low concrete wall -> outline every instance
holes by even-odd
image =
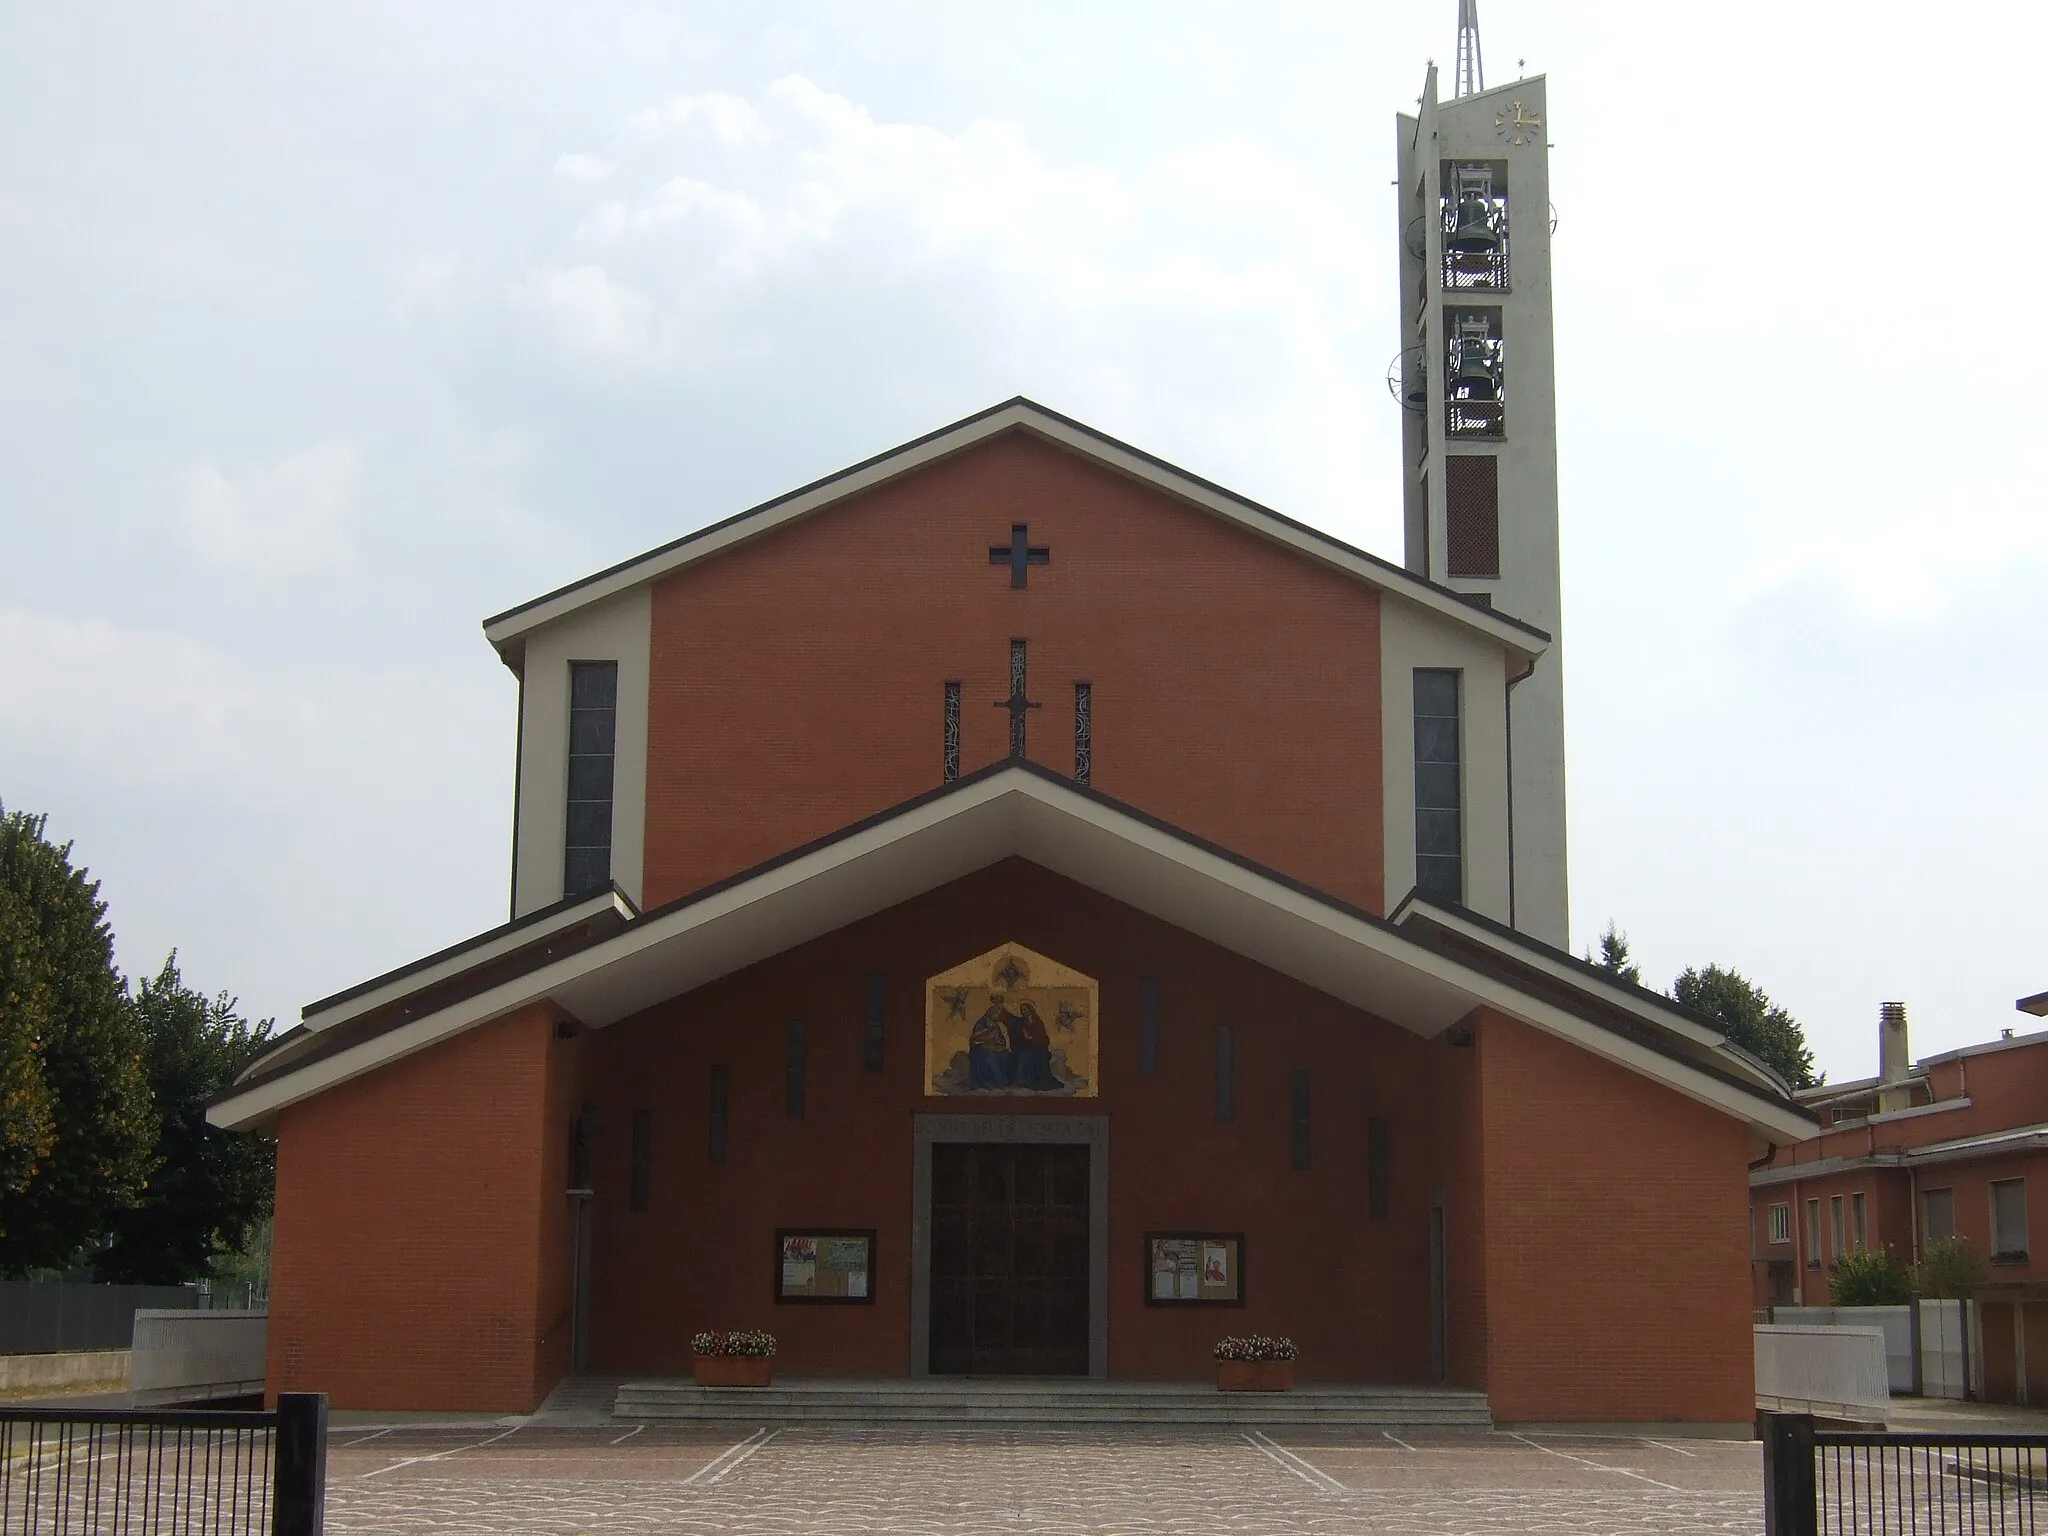
[[[267,1313],[261,1310],[142,1310],[136,1312],[130,1386],[137,1407],[257,1394],[264,1391]]]
[[[1908,1305],[1855,1307],[1776,1307],[1770,1321],[1778,1324],[1881,1329],[1885,1336],[1889,1390],[1894,1394],[1912,1394],[1915,1389],[1912,1308]]]
[[[130,1351],[126,1349],[0,1355],[0,1394],[15,1394],[70,1391],[96,1387],[114,1389],[126,1387],[130,1366]]]
[[[1890,1400],[1885,1335],[1882,1329],[1771,1324],[1755,1326],[1757,1407],[1776,1411],[1809,1413],[1825,1417],[1883,1424]]]

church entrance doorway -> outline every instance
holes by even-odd
[[[931,1147],[930,1371],[935,1374],[1086,1374],[1089,1369],[1090,1220],[1091,1148],[1086,1144],[940,1143]]]

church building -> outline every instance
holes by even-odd
[[[338,1408],[529,1411],[571,1371],[686,1377],[699,1330],[768,1328],[779,1372],[857,1378],[1017,1374],[1199,1382],[1221,1334],[1289,1335],[1304,1382],[1447,1384],[1482,1392],[1496,1422],[1748,1422],[1753,1409],[1747,1166],[1815,1128],[1778,1079],[1704,1021],[1569,954],[1544,81],[1483,90],[1474,63],[1458,94],[1399,119],[1402,352],[1389,381],[1405,419],[1405,560],[1380,559],[1025,399],[1006,402],[485,621],[520,696],[509,922],[319,1002],[209,1112],[278,1143],[268,1388],[327,1391]]]

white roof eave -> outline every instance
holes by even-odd
[[[519,654],[529,633],[569,614],[746,543],[1011,430],[1024,429],[1125,476],[1151,486],[1306,557],[1486,635],[1524,662],[1534,662],[1549,646],[1551,637],[1510,617],[1465,601],[1460,595],[1030,402],[1019,398],[982,413],[484,621],[485,636],[510,663]]]
[[[1008,857],[1022,857],[1422,1036],[1436,1036],[1480,1004],[1559,1036],[1779,1137],[1810,1135],[1813,1127],[1799,1113],[1517,990],[1509,983],[1414,942],[1377,918],[1351,910],[1035,769],[1009,767],[952,788],[631,924],[603,941],[324,1058],[226,1096],[208,1112],[216,1125],[253,1125],[296,1101],[468,1028],[545,999],[591,1027],[605,1026]]]

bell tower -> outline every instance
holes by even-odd
[[[1436,67],[1429,66],[1417,113],[1397,115],[1398,203],[1401,346],[1387,378],[1402,411],[1405,564],[1420,575],[1550,633],[1554,642],[1532,673],[1510,689],[1511,902],[1513,926],[1560,948],[1569,944],[1559,542],[1551,282],[1552,219],[1547,177],[1548,113],[1543,76],[1489,89],[1484,84],[1475,0],[1460,0],[1456,95],[1439,102]]]

